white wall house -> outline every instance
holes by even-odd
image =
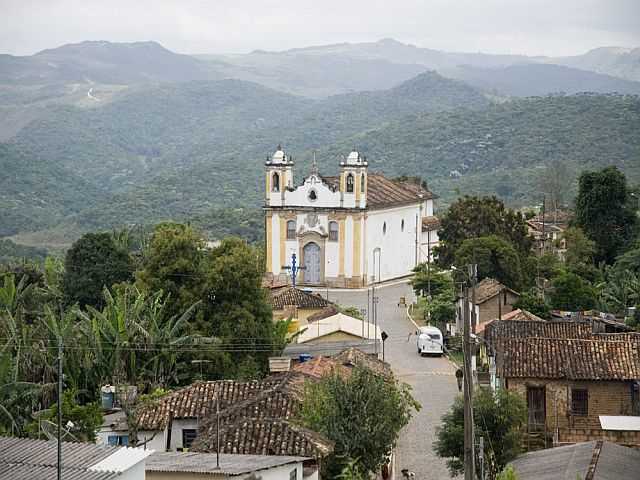
[[[391,180],[379,174],[369,173],[367,159],[354,150],[341,162],[339,177],[320,176],[315,165],[310,174],[297,186],[294,181],[294,161],[279,147],[265,165],[265,229],[266,271],[269,278],[276,283],[288,281],[289,275],[286,266],[291,266],[294,253],[298,266],[304,267],[297,277],[299,284],[344,287],[359,287],[408,275],[417,264],[426,260],[438,240],[433,201],[435,197],[431,192],[414,183]]]

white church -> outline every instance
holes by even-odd
[[[367,159],[354,150],[340,161],[340,173],[338,177],[320,176],[314,161],[311,173],[299,184],[294,183],[294,160],[280,147],[266,162],[265,214],[266,264],[267,279],[274,285],[290,282],[290,269],[295,253],[297,265],[303,267],[296,277],[298,284],[356,288],[409,275],[416,265],[433,257],[433,248],[438,245],[438,220],[434,215],[434,194],[414,182],[400,182],[368,171]]]

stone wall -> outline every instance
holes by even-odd
[[[571,442],[601,439],[605,433],[610,434],[615,442],[626,444],[625,437],[621,432],[603,432],[600,426],[599,415],[632,415],[632,391],[630,382],[614,381],[572,381],[529,379],[508,379],[506,385],[508,389],[520,393],[526,402],[527,396],[527,387],[545,387],[546,415],[546,430],[552,434],[557,431],[560,442]],[[588,389],[588,415],[575,415],[570,412],[571,388]],[[635,432],[630,432],[634,434],[628,437],[631,442],[640,445],[640,436]]]

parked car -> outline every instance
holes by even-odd
[[[417,347],[419,355],[432,354],[442,355],[444,352],[443,337],[442,333],[438,328],[431,326],[420,327],[416,333],[417,337]]]

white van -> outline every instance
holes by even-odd
[[[443,344],[443,336],[441,332],[438,328],[430,326],[420,327],[416,333],[417,337],[417,347],[419,355],[432,354],[442,355],[444,351]]]

